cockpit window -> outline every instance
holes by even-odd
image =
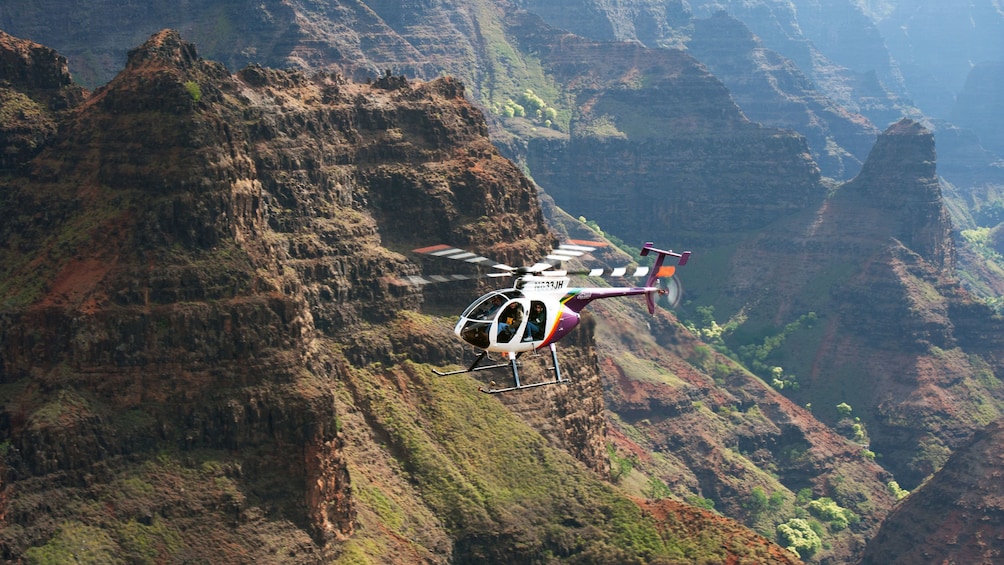
[[[486,295],[474,303],[465,310],[461,317],[472,319],[488,321],[493,319],[500,308],[512,298],[517,298],[523,295],[519,291],[512,290],[505,292],[496,292]]]
[[[463,314],[464,317],[476,320],[490,320],[498,310],[505,302],[505,298],[500,294],[495,294],[477,304],[467,312]]]
[[[481,348],[488,348],[490,344],[489,338],[490,322],[480,322],[470,321],[465,325],[461,332],[461,337],[466,341],[471,344]]]

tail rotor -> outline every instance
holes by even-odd
[[[682,298],[683,292],[683,286],[678,277],[673,276],[666,278],[660,278],[658,283],[660,290],[660,294],[666,305],[669,309],[675,309],[679,304]]]
[[[681,253],[654,248],[653,242],[646,242],[641,251],[641,256],[646,256],[650,253],[657,253],[657,258],[646,282],[647,287],[659,288],[658,293],[666,296],[672,308],[676,306],[682,295],[682,286],[674,275],[677,266],[682,266],[686,264],[692,252],[688,251]],[[654,295],[656,291],[646,294],[646,304],[651,315],[655,313],[655,302]],[[676,265],[664,265],[666,257],[673,257],[677,259]]]

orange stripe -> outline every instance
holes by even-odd
[[[446,249],[452,248],[452,246],[444,244],[437,245],[416,249],[413,250],[413,252],[418,253],[430,253]]]
[[[675,266],[662,266],[659,270],[657,276],[658,278],[667,277],[672,277],[675,272]]]

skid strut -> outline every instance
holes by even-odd
[[[511,360],[511,369],[513,374],[515,386],[500,389],[479,387],[479,391],[490,394],[495,394],[537,387],[566,383],[571,380],[562,378],[558,362],[555,344],[551,343],[550,347],[553,366],[548,368],[553,370],[554,380],[544,381],[536,383],[526,384],[522,384],[519,377],[517,362],[518,354],[512,355]]]
[[[551,343],[550,348],[552,366],[547,368],[553,373],[554,379],[525,385],[521,382],[517,360],[523,353],[510,353],[505,355],[509,358],[508,362],[481,366],[480,364],[487,356],[487,351],[482,351],[468,368],[451,371],[432,370],[436,375],[443,376],[497,369],[508,367],[512,373],[515,386],[504,388],[494,388],[494,380],[489,388],[479,387],[479,391],[490,394],[494,394],[544,386],[571,382],[570,379],[563,379],[559,366],[555,344]]]
[[[434,373],[440,376],[446,376],[464,373],[481,371],[506,367],[510,364],[504,363],[483,366],[477,366],[487,355],[487,351],[482,351],[471,365],[466,369],[444,372],[434,369],[433,370]]]

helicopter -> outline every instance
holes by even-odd
[[[480,387],[479,391],[494,394],[570,382],[560,371],[555,343],[569,333],[579,323],[581,310],[595,299],[640,295],[644,296],[650,314],[655,314],[656,296],[664,295],[673,307],[679,302],[682,288],[675,276],[676,267],[685,265],[690,257],[690,250],[681,253],[655,248],[653,242],[645,242],[640,252],[641,256],[656,255],[653,267],[638,266],[630,276],[627,268],[586,270],[572,272],[557,268],[563,262],[595,250],[600,243],[573,240],[556,248],[542,261],[530,266],[513,267],[470,252],[447,245],[437,245],[416,249],[412,252],[462,261],[496,269],[484,276],[495,277],[515,276],[513,287],[490,292],[476,299],[463,312],[453,331],[462,340],[480,351],[472,364],[465,369],[450,371],[433,370],[437,375],[444,376],[510,367],[515,385],[497,389],[493,380],[488,388]],[[521,382],[517,360],[522,354],[546,348],[551,352],[553,379],[527,384]],[[644,286],[579,288],[569,286],[571,275],[634,277],[647,276]],[[410,276],[409,283],[420,285],[451,280],[464,280],[474,277],[454,275],[450,277],[434,276],[430,277]],[[509,361],[484,365],[480,364],[494,351]],[[664,264],[667,258],[673,258],[675,265]]]

